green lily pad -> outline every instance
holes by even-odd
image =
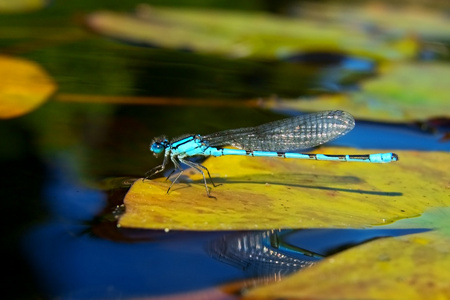
[[[33,11],[41,9],[48,5],[49,0],[16,0],[12,1],[8,0],[0,0],[0,13],[4,14],[7,13],[21,13]]]
[[[426,41],[447,40],[450,33],[450,23],[445,9],[448,8],[444,2],[440,8],[438,2],[434,3],[434,7],[422,5],[412,2],[409,4],[397,5],[391,2],[371,1],[363,1],[356,3],[348,3],[340,1],[335,1],[326,3],[314,2],[301,3],[302,16],[309,18],[319,18],[324,19],[339,26],[358,26],[374,32],[374,37],[412,36]]]
[[[402,63],[386,66],[378,77],[368,80],[362,84],[361,90],[353,93],[319,97],[312,99],[270,101],[266,103],[266,108],[279,109],[293,109],[303,111],[316,111],[336,109],[343,109],[348,111],[358,119],[391,122],[425,121],[429,119],[443,117],[450,118],[450,102],[448,98],[450,91],[448,80],[450,76],[450,65],[442,63],[419,63]]]
[[[418,48],[417,41],[408,37],[404,37],[385,39],[376,39],[361,28],[354,26],[342,26],[327,23],[317,19],[285,18],[263,13],[254,13],[205,9],[182,9],[155,7],[150,7],[143,5],[138,7],[136,15],[130,15],[106,11],[93,13],[87,17],[86,24],[93,30],[103,35],[141,44],[155,45],[163,48],[176,49],[187,49],[198,52],[223,55],[231,57],[254,57],[273,58],[286,56],[304,51],[330,51],[361,55],[383,60],[394,60],[411,58],[417,54]]]

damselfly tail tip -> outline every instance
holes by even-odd
[[[380,163],[388,163],[396,161],[399,159],[397,154],[393,153],[379,153],[377,154],[370,154],[368,160],[366,160],[367,162]]]
[[[384,153],[380,155],[382,156],[381,157],[380,162],[385,163],[394,162],[399,160],[399,158],[397,154],[395,153]]]

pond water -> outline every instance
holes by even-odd
[[[44,105],[26,116],[0,122],[0,130],[4,146],[0,149],[4,204],[3,231],[4,256],[15,265],[8,275],[11,284],[8,293],[14,298],[102,299],[161,296],[213,288],[240,281],[249,286],[274,281],[293,272],[310,266],[327,256],[376,238],[409,234],[422,230],[366,229],[302,229],[226,232],[201,232],[125,229],[116,227],[124,196],[133,181],[143,177],[144,173],[161,162],[148,151],[151,139],[162,134],[173,137],[188,133],[204,134],[226,129],[253,126],[298,113],[290,111],[273,112],[256,107],[243,106],[241,100],[276,95],[282,97],[312,96],[319,93],[358,89],[358,79],[375,75],[374,61],[339,54],[321,53],[293,57],[282,61],[231,59],[207,55],[127,45],[93,36],[67,41],[48,40],[31,29],[35,25],[55,26],[61,22],[66,26],[78,26],[66,20],[62,21],[52,14],[60,8],[69,17],[79,8],[58,7],[15,20],[8,15],[0,25],[11,22],[17,26],[25,19],[30,38],[25,35],[20,39],[4,38],[0,43],[12,53],[39,63],[58,81],[58,92]],[[364,148],[393,149],[445,150],[448,146],[433,135],[412,124],[384,124],[358,121],[356,128],[346,136],[334,141],[331,145]],[[132,100],[138,96],[153,97],[162,101],[157,105],[142,105]],[[30,40],[44,42],[44,46],[32,43],[19,51],[12,46]],[[130,96],[130,102],[113,103],[112,96]],[[71,95],[86,95],[85,101],[72,101]],[[171,97],[184,100],[183,105],[171,104]],[[204,105],[190,105],[200,98]],[[92,100],[91,95],[100,95],[102,100]]]
[[[213,109],[146,107],[119,105],[99,109],[98,105],[55,103],[51,102],[26,117],[2,123],[2,128],[16,139],[9,139],[15,157],[3,165],[9,176],[5,193],[8,199],[6,221],[13,228],[27,226],[26,231],[21,230],[21,249],[33,270],[28,280],[35,283],[38,292],[59,298],[88,299],[165,295],[209,288],[248,278],[272,281],[319,260],[323,257],[374,238],[407,234],[421,230],[368,229],[364,230],[316,229],[264,232],[165,232],[161,230],[137,230],[117,228],[115,214],[119,213],[123,198],[132,182],[158,163],[148,149],[151,137],[162,132],[178,135],[189,126],[193,132],[218,120],[217,127],[225,123],[228,115],[243,116],[233,122],[245,124],[244,120],[274,118],[263,111],[232,109],[217,111]],[[410,144],[421,135],[421,142],[429,138],[429,145],[435,142],[430,136],[404,126],[388,126],[363,122],[354,132],[333,143],[343,145],[371,146],[371,140],[363,138],[369,133],[376,135],[383,133],[386,143],[394,143],[397,149]],[[61,109],[67,105],[70,112],[61,118]],[[268,259],[260,249],[274,250]],[[376,147],[392,147],[380,141]],[[415,148],[421,148],[423,144],[418,142]],[[70,133],[65,132],[63,127],[70,128]],[[26,272],[26,268],[19,268],[20,272]]]

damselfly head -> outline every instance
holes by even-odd
[[[167,139],[163,136],[161,136],[153,139],[151,144],[150,145],[150,149],[156,157],[163,152],[168,145],[169,144]]]

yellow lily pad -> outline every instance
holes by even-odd
[[[56,85],[48,74],[37,64],[31,61],[4,56],[0,56],[0,78],[3,78],[0,82],[0,118],[4,119],[16,117],[26,114],[35,109],[45,102],[56,89]]]
[[[129,15],[105,11],[93,13],[87,17],[86,22],[91,29],[104,35],[141,44],[148,44],[171,49],[187,49],[198,52],[223,55],[231,57],[255,57],[274,58],[311,50],[324,51],[334,51],[366,56],[384,60],[394,60],[412,58],[417,54],[418,44],[416,40],[402,36],[398,38],[382,39],[375,39],[369,34],[356,26],[341,26],[335,23],[330,24],[316,19],[303,19],[285,18],[263,13],[254,13],[205,9],[182,9],[155,7],[140,5],[135,15]]]
[[[292,159],[247,157],[231,156],[207,159],[204,164],[210,171],[215,181],[224,185],[213,188],[210,193],[218,199],[207,198],[202,176],[191,170],[186,171],[188,178],[183,178],[166,194],[170,182],[163,179],[149,180],[137,180],[130,189],[124,200],[127,212],[119,219],[119,225],[124,227],[178,230],[226,230],[331,227],[363,227],[389,223],[399,219],[418,216],[429,207],[440,207],[450,205],[448,194],[449,177],[447,169],[450,153],[435,152],[398,151],[400,161],[389,164],[379,164],[305,161]],[[380,151],[323,147],[319,153],[339,154],[348,153],[360,154],[367,153],[375,153]]]
[[[323,260],[311,268],[305,269],[276,283],[250,290],[243,299],[413,299],[447,299],[450,295],[450,253],[449,249],[450,239],[444,237],[438,232],[427,232],[400,237],[379,239],[350,249]]]
[[[316,111],[338,109],[343,109],[350,112],[355,118],[360,119],[391,122],[425,121],[432,118],[445,117],[450,118],[450,102],[448,98],[450,91],[448,80],[450,76],[450,65],[439,63],[402,63],[384,67],[380,76],[363,82],[361,91],[342,95],[324,96],[313,99],[289,100],[279,100],[268,102],[265,107],[276,109],[294,109],[304,111]]]

